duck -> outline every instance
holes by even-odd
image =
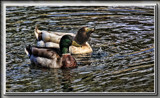
[[[69,48],[73,43],[74,45],[73,38],[71,35],[64,35],[60,40],[59,46],[60,48],[41,47],[28,45],[28,46],[25,47],[25,51],[27,55],[28,55],[31,62],[33,64],[37,66],[49,68],[73,68],[77,67],[77,62],[75,58],[73,57],[72,56],[70,52],[69,54]]]
[[[56,32],[45,31],[39,30],[37,26],[36,25],[34,32],[35,35],[37,40],[37,46],[42,47],[52,47],[59,48],[59,43],[62,36],[67,35],[71,35],[73,38],[73,42],[74,44],[69,47],[69,52],[72,54],[81,54],[92,53],[93,51],[91,47],[88,42],[87,42],[92,32],[93,33],[95,29],[95,28],[88,27],[84,27],[80,28],[76,34],[76,36],[74,33],[70,33]]]

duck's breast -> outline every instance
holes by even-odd
[[[72,68],[77,67],[77,63],[75,59],[76,58],[74,58],[69,54],[64,54],[66,55],[62,55],[62,67],[65,68]]]
[[[72,54],[82,54],[89,53],[93,52],[93,51],[91,47],[88,43],[87,41],[85,45],[84,43],[81,47],[70,46],[69,48],[69,52]]]

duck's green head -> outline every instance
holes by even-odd
[[[78,44],[76,45],[74,40],[73,42],[73,37],[70,35],[65,35],[61,38],[60,43],[60,48],[61,54],[69,53],[69,48],[71,45],[78,46],[80,45]]]

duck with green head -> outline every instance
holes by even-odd
[[[62,36],[68,34],[66,35],[70,35],[72,36],[74,41],[73,40],[74,44],[69,48],[69,52],[72,54],[80,54],[91,53],[93,51],[91,47],[88,42],[87,42],[91,34],[92,33],[93,33],[95,29],[93,28],[88,27],[84,27],[80,28],[76,34],[76,35],[72,33],[68,33],[54,32],[42,31],[38,30],[37,26],[36,25],[35,31],[35,35],[38,42],[37,41],[37,46],[42,47],[50,47],[59,48],[59,43]]]
[[[71,56],[69,52],[69,47],[73,44],[73,40],[72,36],[68,35],[65,35],[61,38],[60,43],[60,47],[59,49],[55,48],[39,47],[31,47],[30,45],[25,48],[25,50],[29,57],[32,63],[38,66],[39,66],[39,65],[43,67],[54,68],[72,68],[77,67],[77,63],[74,57]]]

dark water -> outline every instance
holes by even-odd
[[[56,7],[50,6],[8,6],[6,9],[6,91],[9,92],[154,92],[154,6],[100,6],[89,7],[81,6],[77,7],[65,6]],[[36,24],[39,24],[39,29],[42,30],[54,31],[71,32],[76,33],[79,28],[86,26],[96,27],[95,32],[91,36],[89,42],[93,50],[92,54],[77,55],[73,55],[76,59],[78,63],[78,68],[70,69],[50,69],[38,68],[31,65],[28,57],[24,51],[24,47],[29,44],[34,45],[36,44],[36,40],[33,32]]]

